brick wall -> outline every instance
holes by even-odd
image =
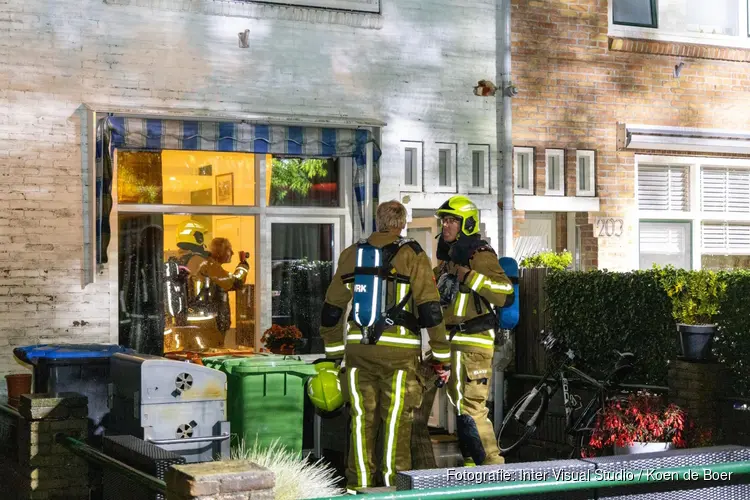
[[[0,163],[0,243],[0,374],[21,370],[11,357],[11,346],[60,341],[89,342],[110,341],[110,277],[105,269],[94,284],[83,287],[83,222],[79,109],[81,105],[182,110],[199,109],[207,113],[278,113],[373,118],[387,122],[382,139],[382,199],[398,198],[401,167],[399,140],[419,140],[432,156],[436,141],[457,143],[462,176],[469,160],[468,144],[490,144],[492,166],[497,165],[495,98],[476,98],[471,91],[478,80],[495,76],[495,1],[404,0],[382,2],[382,16],[333,15],[288,7],[250,6],[244,2],[232,6],[231,2],[191,1],[28,0],[0,4],[4,35],[0,41],[3,62],[0,66]],[[487,213],[488,234],[496,235],[496,192],[478,199]],[[239,49],[237,33],[249,29],[249,49]],[[222,7],[234,17],[202,14],[208,7]]]
[[[613,270],[626,270],[637,264],[636,257],[638,238],[635,233],[634,174],[634,152],[616,151],[616,126],[618,122],[670,126],[747,129],[747,115],[736,110],[746,109],[750,101],[750,81],[747,77],[747,63],[722,60],[717,58],[747,60],[735,51],[685,50],[675,44],[635,44],[618,41],[609,49],[606,0],[566,0],[555,2],[512,0],[513,47],[512,78],[521,93],[513,99],[513,142],[515,146],[531,146],[536,148],[536,194],[544,194],[544,149],[566,148],[566,186],[568,195],[573,195],[575,187],[575,149],[592,149],[596,151],[596,184],[601,213],[578,214],[577,224],[584,224],[583,244],[585,265]],[[595,216],[622,217],[626,221],[622,238],[594,238]],[[680,78],[673,78],[673,68],[680,60],[685,63]],[[699,55],[705,58],[686,57],[685,54]],[[524,213],[517,212],[516,222]]]

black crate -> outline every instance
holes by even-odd
[[[134,436],[122,435],[118,436],[104,436],[102,441],[103,453],[140,471],[153,476],[164,481],[168,468],[173,465],[186,463],[186,459],[179,455],[142,440]],[[104,471],[103,485],[103,500],[165,500],[164,496],[152,491],[111,467],[106,467]]]

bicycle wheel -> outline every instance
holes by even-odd
[[[506,415],[497,436],[498,447],[501,454],[507,454],[515,450],[526,442],[535,432],[546,413],[549,400],[550,388],[547,383],[543,383],[528,392],[516,402]]]

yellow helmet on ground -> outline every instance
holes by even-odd
[[[344,399],[336,365],[330,361],[323,361],[315,364],[316,374],[308,379],[307,386],[307,395],[315,407],[324,412],[332,412],[337,410],[342,407],[344,403]]]
[[[441,218],[445,216],[452,216],[457,218],[462,221],[461,228],[461,233],[467,236],[470,236],[479,232],[479,211],[477,207],[468,197],[461,195],[455,195],[448,200],[436,211],[436,217]]]
[[[194,220],[189,220],[178,225],[177,230],[176,242],[178,247],[183,248],[184,245],[197,246],[205,247],[206,228],[200,223]]]

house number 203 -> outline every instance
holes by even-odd
[[[624,227],[624,220],[620,218],[597,218],[595,228],[597,237],[618,237],[622,236]]]

